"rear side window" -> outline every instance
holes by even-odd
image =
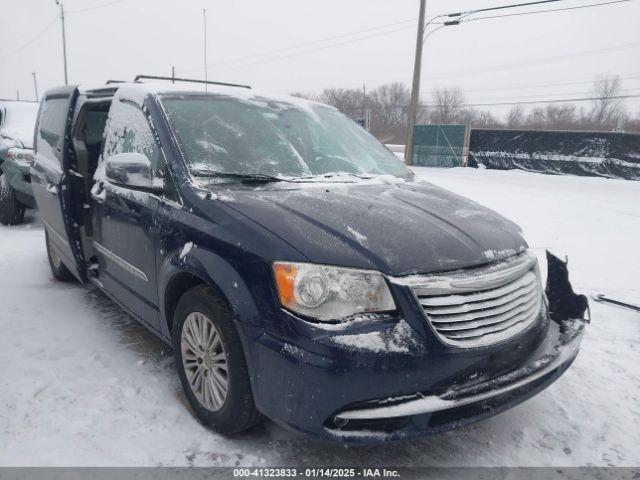
[[[57,159],[61,164],[62,160],[63,145],[69,102],[69,98],[52,98],[44,101],[37,128],[36,141],[36,148],[39,153],[51,159]]]
[[[104,154],[105,159],[115,154],[133,152],[144,154],[150,160],[153,172],[159,174],[161,153],[157,142],[146,116],[138,106],[126,101],[120,101],[112,103],[107,124],[107,131],[105,139]]]

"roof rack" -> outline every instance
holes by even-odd
[[[126,83],[126,81],[121,80],[117,80],[109,79],[111,80],[107,80],[105,84],[107,85],[114,84],[122,83]]]
[[[208,81],[196,79],[191,79],[175,77],[156,76],[148,75],[138,75],[134,78],[134,82],[141,83],[140,80],[146,79],[147,80],[159,80],[175,82],[184,82],[204,84],[208,84],[242,88],[251,89],[251,86],[247,85],[229,83],[213,81]]]
[[[114,85],[108,83],[108,84],[102,87],[91,89],[86,91],[87,98],[94,98],[92,99],[110,97],[114,95],[118,87]],[[124,82],[111,82],[114,83],[126,83]]]

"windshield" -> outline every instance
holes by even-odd
[[[2,123],[2,134],[3,136],[12,138],[21,142],[25,148],[32,148],[34,135],[35,125],[38,112],[39,104],[34,102],[11,102],[6,105],[6,111],[4,119]]]
[[[278,101],[257,97],[249,99],[217,95],[164,96],[161,100],[192,174],[197,175],[236,174],[281,177],[306,177],[338,173],[357,175],[390,175],[407,178],[411,173],[398,158],[361,127],[331,107],[300,101]]]

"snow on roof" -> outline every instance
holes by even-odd
[[[308,109],[312,106],[322,106],[334,108],[315,101],[287,95],[246,88],[212,84],[207,84],[206,89],[204,84],[171,83],[165,82],[142,82],[140,83],[131,83],[113,84],[90,90],[101,90],[107,88],[116,88],[116,96],[124,97],[137,103],[142,104],[147,95],[179,94],[222,95],[244,100],[254,101],[259,100],[267,100],[291,104],[302,109]]]

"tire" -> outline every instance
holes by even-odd
[[[54,278],[60,281],[69,282],[75,280],[75,277],[73,275],[62,262],[61,258],[58,254],[50,241],[48,233],[45,226],[45,237],[47,252],[48,259],[51,270]]]
[[[230,435],[248,430],[258,424],[262,417],[255,407],[246,361],[240,338],[233,321],[233,314],[226,305],[215,293],[213,289],[205,285],[199,285],[187,291],[180,299],[176,308],[172,330],[172,340],[177,371],[185,394],[199,421],[206,426],[224,435]],[[196,327],[206,325],[207,329],[203,332]],[[208,337],[210,341],[199,341],[203,337]],[[228,389],[224,392],[224,378]],[[194,332],[200,333],[199,338]]]
[[[20,203],[16,197],[14,190],[9,184],[4,173],[0,173],[0,223],[5,226],[10,225],[15,225],[19,224],[23,221],[26,209],[24,205]]]

